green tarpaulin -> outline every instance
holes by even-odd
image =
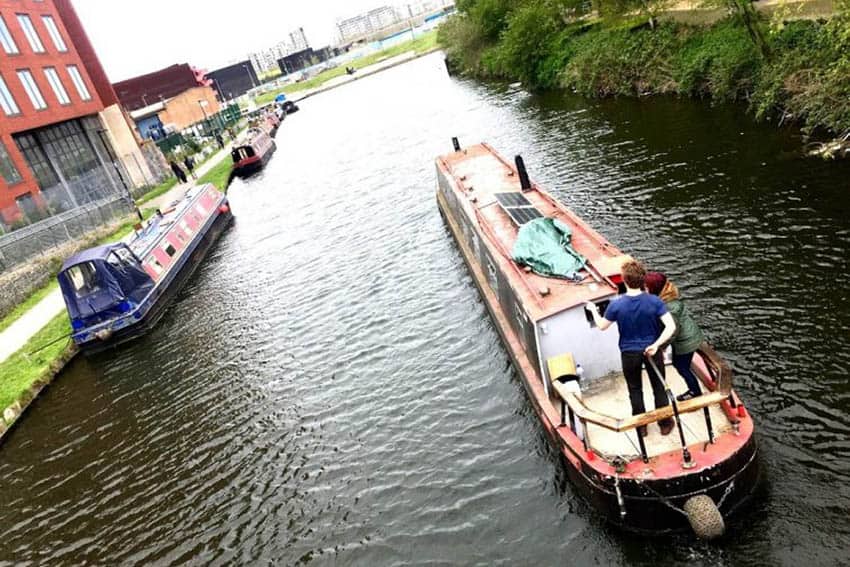
[[[556,219],[544,218],[537,218],[523,225],[520,229],[512,251],[512,259],[520,265],[528,266],[536,273],[544,276],[555,277],[577,280],[582,278],[577,272],[585,267],[586,259],[578,253],[571,245],[571,228]]]

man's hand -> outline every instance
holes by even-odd
[[[652,357],[657,353],[658,349],[658,345],[654,344],[649,345],[644,351],[647,356]]]
[[[588,310],[592,313],[599,313],[598,306],[594,303],[590,301],[587,301],[585,305]]]

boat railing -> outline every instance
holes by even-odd
[[[633,430],[662,420],[675,418],[679,427],[679,415],[703,411],[710,444],[714,442],[714,433],[709,410],[711,406],[728,403],[733,411],[726,412],[735,427],[739,424],[737,419],[738,401],[732,389],[732,369],[708,344],[703,343],[697,351],[700,356],[699,363],[695,358],[695,365],[710,392],[682,402],[671,399],[671,404],[641,414],[620,418],[601,413],[587,406],[574,390],[565,384],[557,381],[552,384],[561,401],[561,419],[559,427],[570,427],[573,433],[582,439],[585,450],[589,455],[592,451],[592,444],[587,431],[587,424],[593,424],[615,432],[626,434]],[[649,458],[642,435],[638,434],[637,438],[642,460],[647,463]],[[691,463],[685,444],[683,438],[683,450],[686,463]],[[582,431],[580,436],[576,426],[576,420],[581,424]]]

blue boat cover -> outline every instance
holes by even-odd
[[[519,231],[512,252],[512,259],[520,265],[528,266],[536,273],[543,276],[563,278],[573,280],[583,279],[577,272],[586,266],[586,259],[571,246],[571,231],[570,227],[556,219],[546,218],[538,218],[524,224]]]
[[[152,288],[155,283],[141,267],[126,245],[118,243],[88,249],[73,256],[65,261],[58,276],[60,286],[71,321],[79,321],[85,326],[106,320],[128,311],[142,300]],[[125,249],[124,260],[112,253],[120,249]],[[75,323],[75,328],[81,326]]]

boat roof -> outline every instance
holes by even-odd
[[[109,243],[111,244],[102,245],[84,250],[72,256],[65,260],[60,271],[63,271],[75,265],[90,261],[105,259],[113,250],[124,247],[124,243]]]
[[[455,186],[455,191],[470,220],[477,223],[494,260],[499,263],[519,299],[532,319],[539,320],[590,300],[599,300],[617,293],[617,287],[611,277],[619,281],[620,266],[628,257],[576,215],[533,182],[530,189],[523,191],[515,166],[504,159],[488,145],[481,143],[438,158],[438,166],[444,170]],[[590,267],[580,273],[585,278],[578,282],[539,275],[526,270],[511,259],[511,254],[519,229],[497,197],[499,193],[519,193],[544,217],[558,219],[572,230],[571,245],[587,259]]]
[[[193,186],[183,197],[171,203],[168,207],[163,207],[163,217],[155,215],[150,219],[144,229],[133,235],[127,244],[133,253],[140,259],[144,259],[147,255],[159,242],[173,224],[179,221],[185,212],[203,193],[209,184]]]

